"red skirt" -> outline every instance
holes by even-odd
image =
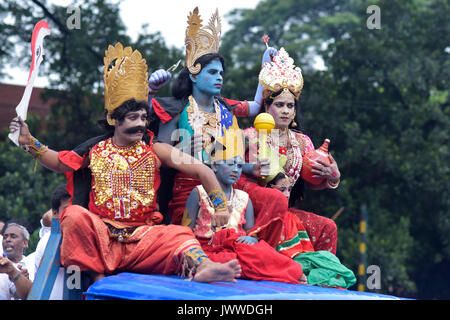
[[[242,269],[241,278],[258,281],[259,280],[273,281],[298,284],[301,276],[303,272],[300,264],[286,256],[277,252],[274,248],[261,239],[257,244],[250,245],[234,241],[243,234],[239,234],[233,229],[224,229],[215,233],[212,243],[209,244],[210,239],[199,239],[204,251],[212,261],[223,263],[236,258],[240,264]]]
[[[60,222],[62,234],[61,255],[62,266],[77,265],[82,272],[90,270],[99,273],[111,273],[115,271],[128,271],[142,273],[175,274],[181,272],[184,251],[200,245],[190,228],[181,226],[169,225],[145,225],[138,227],[127,242],[120,242],[116,239],[112,239],[110,230],[99,216],[80,206],[74,205],[68,207],[61,213]]]

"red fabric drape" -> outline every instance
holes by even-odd
[[[281,239],[283,227],[283,221],[288,212],[288,202],[286,197],[279,191],[275,189],[265,188],[249,180],[245,174],[242,174],[240,178],[233,187],[244,191],[248,193],[252,202],[254,208],[255,222],[255,226],[247,233],[250,235],[257,235],[259,239],[263,239],[270,245],[274,247],[278,245]]]
[[[243,234],[239,234],[233,229],[224,229],[215,233],[212,243],[209,244],[210,239],[199,239],[203,249],[208,256],[212,261],[224,263],[232,259],[237,259],[242,267],[242,279],[274,281],[298,284],[302,273],[301,265],[293,260],[279,253],[271,246],[261,239],[257,244],[250,245],[234,241]]]
[[[172,224],[181,225],[182,219],[186,204],[186,202],[191,192],[196,186],[201,184],[199,180],[182,173],[176,173],[173,189],[173,196],[171,200],[168,205],[169,212],[172,219]]]

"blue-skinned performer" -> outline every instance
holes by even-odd
[[[246,192],[233,188],[233,184],[238,180],[242,172],[244,161],[244,151],[242,133],[236,125],[225,132],[223,137],[218,138],[217,143],[224,146],[216,149],[212,156],[211,167],[214,172],[227,200],[227,207],[230,215],[228,221],[224,226],[216,228],[212,223],[212,219],[215,213],[214,206],[203,186],[199,185],[192,190],[187,200],[182,222],[186,226],[191,227],[202,248],[211,260],[217,262],[224,263],[237,258],[242,269],[241,278],[252,280],[262,280],[292,283],[306,283],[307,279],[302,271],[301,265],[288,257],[278,252],[264,240],[260,240],[246,233],[254,227],[254,215],[252,202]]]
[[[157,132],[157,140],[175,145],[184,152],[192,155],[204,162],[209,160],[211,150],[215,139],[223,135],[223,130],[228,128],[237,121],[235,116],[244,117],[257,115],[261,106],[263,88],[259,85],[253,102],[226,99],[220,96],[223,83],[224,65],[224,59],[218,52],[221,31],[220,20],[217,10],[207,25],[203,28],[197,8],[188,16],[188,26],[186,32],[186,54],[185,67],[179,74],[172,87],[172,97],[154,97],[158,90],[170,80],[171,74],[164,70],[157,70],[149,78],[149,99],[152,105],[152,110],[158,119],[153,130]],[[173,187],[162,186],[159,196],[161,211],[166,211],[164,197],[170,199],[167,210],[173,224],[180,224],[187,198],[194,187],[198,184],[198,180],[179,172],[175,175]],[[257,175],[262,170],[269,170],[262,163],[248,165],[245,170]],[[264,53],[263,64],[270,60],[270,56],[276,54],[276,49],[270,48]],[[166,177],[174,173],[169,171]]]

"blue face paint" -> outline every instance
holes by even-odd
[[[243,161],[240,156],[216,163],[216,176],[219,181],[225,185],[231,185],[235,183],[239,178],[242,172]]]
[[[212,60],[208,65],[204,66],[200,72],[196,75],[191,75],[191,79],[193,80],[193,92],[197,91],[201,93],[206,95],[215,96],[220,95],[221,90],[223,83],[223,68],[222,63],[218,60]]]

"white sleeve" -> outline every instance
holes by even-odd
[[[51,227],[47,227],[43,225],[43,219],[40,220],[41,228],[39,232],[39,236],[41,240],[43,236],[47,233],[51,232]]]

